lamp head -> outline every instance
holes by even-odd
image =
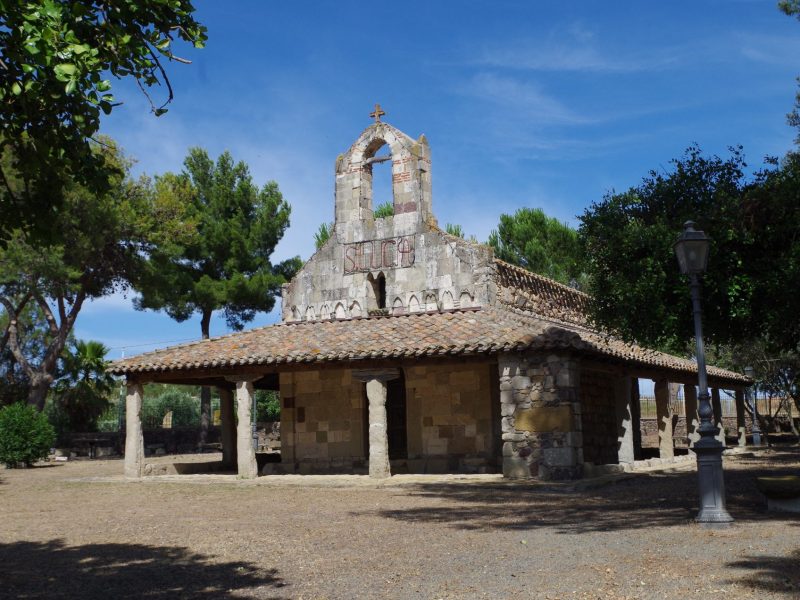
[[[684,230],[679,239],[672,245],[679,263],[680,269],[683,274],[701,274],[706,271],[710,244],[710,238],[702,231],[695,230],[693,221],[687,221],[684,225]]]

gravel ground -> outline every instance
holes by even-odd
[[[692,523],[696,505],[696,475],[690,463],[677,469],[575,484],[510,484],[491,477],[399,477],[380,487],[362,477],[267,477],[252,483],[221,475],[154,478],[139,483],[121,480],[122,461],[78,461],[27,470],[0,470],[0,598],[443,598],[640,599],[701,597],[779,599],[800,599],[800,515],[769,513],[753,482],[755,475],[800,472],[800,448],[725,458],[729,510],[738,522],[727,530],[705,530]]]

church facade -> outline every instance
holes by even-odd
[[[582,477],[584,464],[630,463],[640,451],[638,416],[638,377],[654,379],[658,406],[662,457],[672,454],[672,434],[667,384],[684,384],[691,443],[697,422],[695,390],[696,365],[689,361],[632,345],[589,327],[586,294],[496,259],[489,247],[449,235],[438,227],[432,208],[430,145],[424,135],[414,139],[381,120],[376,106],[375,120],[335,162],[335,221],[330,237],[283,290],[281,324],[160,350],[116,362],[111,371],[128,377],[126,475],[137,478],[145,473],[140,417],[143,382],[161,382],[209,385],[219,388],[223,426],[223,463],[249,478],[258,474],[250,430],[252,394],[257,388],[278,390],[281,400],[281,463],[266,465],[264,473],[366,473],[379,478],[395,473],[500,472],[510,478],[571,479]],[[391,160],[393,215],[376,219],[373,210],[373,165]],[[743,391],[749,380],[740,374],[709,368],[712,387],[736,390],[740,440],[744,439]]]

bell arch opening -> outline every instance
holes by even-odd
[[[379,207],[387,204],[392,207],[392,214],[394,210],[394,198],[392,176],[392,154],[389,146],[383,139],[374,139],[366,149],[364,155],[366,164],[364,176],[365,189],[363,191],[376,218],[388,216],[382,213],[376,214]]]

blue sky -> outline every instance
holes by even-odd
[[[791,147],[795,132],[785,124],[785,114],[792,106],[800,64],[800,23],[779,13],[774,1],[613,2],[435,1],[414,3],[213,1],[199,0],[197,17],[209,28],[206,49],[177,48],[193,65],[171,64],[169,71],[177,95],[167,115],[155,119],[138,89],[126,82],[115,83],[116,98],[125,102],[105,120],[103,129],[137,159],[136,171],[154,174],[178,170],[189,146],[203,146],[214,156],[226,150],[248,163],[258,184],[274,179],[293,208],[292,224],[273,257],[311,256],[316,227],[333,219],[333,162],[370,122],[368,115],[377,101],[387,110],[384,120],[414,137],[424,132],[432,147],[433,207],[440,223],[458,223],[481,241],[495,228],[500,214],[525,206],[543,208],[548,214],[577,226],[576,216],[610,190],[623,190],[638,183],[650,169],[663,169],[692,142],[712,153],[725,153],[728,146],[742,143],[750,166],[757,167],[764,155],[781,155]],[[95,301],[84,308],[76,324],[77,337],[104,341],[114,359],[200,336],[199,319],[177,324],[162,313],[133,311],[130,292]],[[275,323],[279,314],[259,314],[253,325]],[[227,333],[223,319],[213,319],[212,336]]]

